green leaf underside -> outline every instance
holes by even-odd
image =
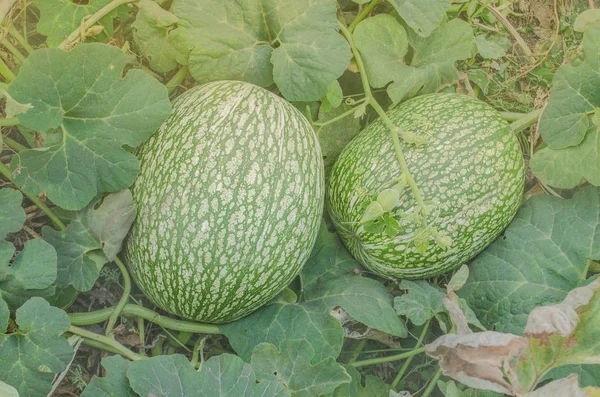
[[[172,42],[173,40],[169,38],[169,32],[176,28],[179,20],[176,16],[160,7],[158,4],[150,0],[141,0],[139,3],[139,11],[132,25],[135,42],[144,56],[148,59],[150,67],[154,70],[162,73],[172,71],[179,63],[186,64],[188,54]]]
[[[11,243],[0,241],[0,300],[4,300],[14,310],[23,304],[29,298],[35,296],[45,297],[53,295],[55,290],[53,284],[56,278],[57,268],[57,255],[53,247],[43,240],[30,240],[24,243],[23,249],[15,258],[13,262],[9,264],[15,250]]]
[[[497,59],[502,57],[506,54],[506,50],[510,47],[511,43],[509,40],[503,37],[492,36],[488,38],[485,37],[485,35],[478,35],[475,39],[476,44],[478,53],[484,58],[489,59]]]
[[[19,394],[17,390],[11,386],[1,381],[0,382],[0,395],[4,397],[19,397]]]
[[[363,384],[362,376],[356,368],[350,365],[343,366],[351,377],[350,383],[345,383],[341,385],[331,394],[327,395],[327,397],[389,397],[390,386],[388,385],[382,380],[372,375],[367,375]]]
[[[40,11],[40,19],[36,27],[37,31],[47,37],[46,43],[52,47],[59,45],[67,36],[79,27],[83,18],[95,13],[103,7],[111,2],[111,0],[90,0],[88,4],[76,4],[76,2],[55,0],[34,0],[34,3]],[[109,13],[99,21],[102,26],[110,36],[113,32],[113,19],[118,16],[121,10],[127,10],[127,7],[122,6]]]
[[[129,386],[129,382],[126,376],[130,362],[118,355],[103,358],[101,362],[107,373],[106,377],[94,377],[82,393],[80,397],[137,397],[137,394],[133,392]]]
[[[384,87],[388,83],[398,78],[398,68],[405,66],[404,58],[408,50],[408,38],[404,27],[391,16],[386,14],[380,14],[364,20],[357,25],[353,35],[356,46],[364,59],[365,67],[370,85],[376,88]]]
[[[180,26],[171,36],[175,40],[182,40],[190,46],[189,62],[191,75],[200,83],[211,81],[229,79],[241,80],[266,87],[275,82],[285,98],[291,101],[313,101],[324,97],[330,84],[345,71],[351,56],[348,44],[337,32],[336,5],[334,0],[245,0],[234,3],[216,3],[209,0],[182,0],[175,3],[174,14],[181,19]],[[271,46],[278,42],[277,49]]]
[[[535,307],[559,302],[586,277],[587,259],[600,259],[600,244],[596,226],[600,220],[600,189],[588,187],[578,191],[571,200],[563,200],[548,196],[535,196],[525,203],[503,235],[471,262],[469,281],[457,294],[465,299],[487,329],[518,334],[522,332],[529,313]]]
[[[5,357],[0,362],[0,381],[4,382],[17,389],[21,396],[34,397],[44,397],[49,393],[54,374],[63,371],[73,356],[73,349],[61,335],[68,329],[70,324],[66,313],[60,309],[52,307],[42,298],[36,297],[28,301],[16,311],[16,322],[19,327],[17,332],[6,335],[0,334],[0,357]],[[42,370],[42,366],[48,367],[49,372]]]
[[[399,284],[399,289],[408,291],[405,294],[395,297],[394,302],[395,311],[400,315],[405,315],[414,325],[418,326],[422,325],[436,314],[445,311],[442,301],[446,294],[438,288],[426,281],[422,280],[414,281],[404,280]]]
[[[147,139],[160,125],[171,111],[166,87],[143,71],[131,70],[121,79],[121,73],[125,65],[125,56],[118,48],[102,44],[83,44],[68,52],[57,49],[39,49],[26,59],[18,76],[9,86],[9,93],[21,103],[31,103],[33,108],[17,117],[22,125],[37,131],[62,130],[62,138],[59,143],[45,148],[24,150],[13,156],[12,167],[16,183],[34,195],[44,191],[54,203],[66,209],[75,210],[84,207],[97,193],[123,190],[134,182],[139,168],[137,158],[121,147],[125,145],[135,147]]]
[[[314,355],[314,351],[309,342],[305,340],[284,340],[278,350],[274,345],[267,343],[262,343],[256,346],[252,355],[251,365],[259,378],[272,381],[276,381],[285,384],[293,397],[307,397],[321,395],[332,392],[340,385],[350,381],[350,377],[342,366],[336,363],[335,358],[329,357],[311,366],[311,361]]]
[[[553,187],[571,189],[575,187],[584,181],[586,181],[596,186],[600,185],[600,132],[599,127],[595,125],[591,125],[588,130],[583,141],[579,145],[557,150],[547,147],[535,152],[530,162],[530,166],[535,175],[545,183]]]
[[[0,191],[0,217],[1,221],[0,226],[0,240],[4,239],[8,233],[13,233],[19,231],[23,226],[25,219],[25,212],[21,206],[22,198],[21,193],[15,190],[7,188],[2,188]]]
[[[541,117],[539,126],[542,137],[550,149],[561,149],[579,144],[583,141],[590,124],[587,113],[592,111],[600,106],[600,73],[586,62],[576,66],[566,64],[561,66],[557,71],[553,80],[553,86],[549,102]]]
[[[405,99],[418,95],[437,91],[441,86],[452,82],[458,76],[453,64],[458,60],[471,58],[474,39],[471,25],[459,19],[454,19],[438,27],[429,37],[424,38],[414,35],[409,35],[409,43],[413,47],[414,53],[411,64],[397,68],[397,76],[387,90],[390,97],[394,103],[398,103]]]
[[[429,36],[440,24],[447,10],[450,6],[450,0],[390,0],[390,1],[398,13],[411,28],[418,34],[423,37]]]
[[[65,231],[57,231],[48,226],[44,226],[42,230],[44,239],[55,247],[58,257],[58,268],[56,282],[57,286],[64,288],[71,285],[79,291],[86,291],[91,289],[98,277],[103,265],[108,261],[114,259],[135,217],[136,209],[130,191],[126,190],[118,193],[108,195],[96,209],[99,200],[93,202],[83,209],[74,214],[72,219]]]
[[[329,311],[335,307],[340,306],[356,320],[368,326],[394,335],[403,337],[407,335],[405,324],[398,318],[392,306],[392,296],[380,282],[354,273],[361,268],[343,246],[335,233],[330,233],[323,223],[318,238],[310,258],[305,265],[301,273],[303,288],[302,302],[294,304],[273,303],[238,321],[220,326],[236,351],[243,359],[247,360],[255,346],[262,342],[267,342],[277,346],[286,339],[307,339],[316,353],[313,360],[319,361],[325,358],[338,356],[343,342],[343,329],[337,320],[330,316]]]

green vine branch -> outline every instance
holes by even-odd
[[[350,46],[358,67],[367,102],[372,106],[388,129],[395,149],[397,159],[401,170],[407,183],[410,187],[423,215],[427,215],[427,208],[412,175],[409,170],[406,161],[400,142],[399,137],[402,137],[407,143],[422,144],[429,142],[413,133],[403,131],[393,123],[374,97],[371,90],[363,60],[354,42],[352,34],[343,22],[337,21],[342,33],[348,42]]]
[[[360,367],[379,364],[384,363],[397,361],[409,358],[425,352],[425,346],[420,348],[414,349],[407,352],[389,356],[369,359],[358,361],[353,362],[351,365],[355,367]]]
[[[400,381],[403,377],[407,370],[414,356],[410,356],[412,357],[407,358],[400,370],[393,381],[391,385],[392,388],[395,389]],[[422,331],[418,339],[416,347],[422,346],[424,339],[428,332],[431,321],[431,319],[429,319],[424,326]]]
[[[129,274],[125,266],[121,260],[116,256],[114,260],[122,274],[123,280],[123,293],[117,305],[108,320],[105,332],[106,336],[110,335],[113,330],[117,320],[128,301],[131,293],[131,279]]]
[[[199,323],[190,321],[175,319],[161,315],[150,309],[138,305],[130,304],[126,304],[121,311],[121,315],[127,315],[144,319],[165,328],[178,331],[206,334],[222,334],[222,331],[216,325]],[[109,319],[116,308],[112,307],[91,312],[79,313],[68,313],[71,324],[80,326],[100,323]]]
[[[348,28],[351,33],[353,33],[357,25],[363,20],[372,12],[375,7],[379,5],[382,1],[383,0],[372,0],[356,17],[349,26]]]
[[[94,341],[100,344],[107,346],[123,356],[133,361],[134,361],[146,358],[139,354],[133,352],[112,338],[97,334],[91,331],[74,326],[70,326],[68,330],[72,334],[80,336],[88,340]]]

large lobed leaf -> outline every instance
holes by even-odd
[[[3,318],[3,309],[0,303],[0,330],[0,358],[0,380],[15,388],[21,396],[34,397],[46,397],[51,389],[51,383],[55,373],[60,373],[66,368],[74,353],[66,339],[60,336],[70,327],[69,320],[65,312],[48,304],[44,299],[36,297],[30,299],[16,311],[16,323],[19,329],[9,334],[4,334],[7,324],[7,318]]]
[[[241,80],[266,87],[275,82],[285,98],[291,101],[313,101],[325,96],[328,88],[346,69],[351,56],[348,44],[338,33],[336,1],[332,0],[249,0],[216,2],[208,0],[180,0],[175,3],[174,14],[180,19],[179,26],[171,35],[174,40],[186,43],[190,49],[189,61],[191,74],[199,83],[228,79]]]
[[[600,259],[600,236],[598,226],[600,222],[600,188],[588,187],[578,191],[572,199],[566,200],[548,196],[534,196],[526,202],[502,236],[484,251],[471,263],[469,280],[458,294],[466,299],[486,328],[504,332],[521,333],[525,325],[529,312],[536,307],[561,301],[570,290],[580,285],[586,276],[589,259],[595,260]]]
[[[115,47],[102,44],[82,44],[68,52],[57,49],[38,49],[26,59],[17,77],[9,86],[10,95],[21,103],[30,103],[32,108],[17,116],[23,126],[38,131],[61,130],[60,142],[47,147],[25,150],[13,156],[12,165],[15,181],[26,191],[36,194],[45,192],[54,203],[66,209],[75,210],[84,207],[99,193],[119,191],[130,186],[136,178],[139,166],[137,158],[122,146],[136,147],[147,139],[161,124],[170,113],[170,104],[166,88],[161,83],[140,70],[131,70],[121,79],[121,74],[125,65],[125,57],[122,51]]]

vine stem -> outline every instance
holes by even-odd
[[[410,364],[414,356],[410,356],[412,357],[407,358],[405,362],[395,378],[391,385],[392,389],[396,389],[397,384],[398,384],[404,375]],[[429,328],[431,322],[430,318],[426,323],[418,339],[417,346],[421,346]]]
[[[350,365],[355,367],[359,367],[378,364],[396,361],[409,358],[425,352],[425,346],[420,348],[416,349],[400,354],[383,357],[374,358],[355,362]]]
[[[66,39],[61,42],[58,48],[65,49],[75,43],[81,35],[81,31],[86,31],[92,26],[105,16],[118,7],[124,4],[134,2],[139,0],[113,0],[81,23],[81,26],[76,29],[70,34],[68,35]]]
[[[35,195],[22,191],[25,196],[46,214],[58,228],[62,231],[66,230],[66,226],[64,224],[52,211],[52,210]],[[12,177],[11,172],[9,167],[0,162],[0,173],[11,182],[14,183]]]
[[[107,337],[90,331],[82,328],[77,327],[73,325],[69,327],[68,332],[82,337],[89,340],[101,343],[110,347],[123,356],[133,361],[134,361],[146,358],[139,354],[133,352],[112,338]]]
[[[512,123],[510,125],[515,134],[523,131],[534,124],[536,124],[542,112],[542,109],[536,109],[526,114]]]
[[[15,61],[17,61],[17,63],[22,64],[25,60],[25,58],[21,52],[7,39],[2,39],[1,43],[14,57]]]
[[[31,54],[34,50],[25,37],[19,32],[18,32],[14,26],[11,26],[9,30],[9,34],[11,35],[18,41],[28,54]]]
[[[421,396],[422,397],[429,397],[437,385],[437,381],[438,381],[442,374],[442,370],[443,369],[439,368],[438,369],[434,375],[431,379],[426,388]]]
[[[12,118],[0,118],[0,126],[15,126],[20,124],[19,120],[15,117],[10,117]]]
[[[400,165],[401,170],[409,186],[410,186],[414,196],[421,209],[422,213],[426,214],[426,206],[412,175],[408,169],[403,151],[400,144],[399,135],[409,142],[419,143],[423,144],[428,142],[414,134],[404,132],[392,122],[374,97],[372,93],[366,72],[365,66],[361,56],[353,40],[352,34],[342,21],[337,21],[342,33],[348,42],[350,46],[358,67],[366,99],[368,97],[368,102],[378,114],[388,129],[395,149],[397,159]]]
[[[16,77],[14,74],[2,59],[0,57],[0,75],[2,75],[7,82],[11,82]]]
[[[169,94],[179,86],[187,76],[189,71],[189,67],[188,65],[184,65],[180,67],[180,68],[171,78],[165,85],[167,88]]]
[[[358,358],[360,354],[363,350],[367,342],[367,338],[361,340],[358,344],[356,348],[353,352],[351,357],[348,361],[347,363],[350,364],[355,363]]]
[[[125,266],[121,260],[116,256],[114,260],[122,274],[123,280],[123,293],[117,305],[108,320],[105,332],[106,336],[110,335],[113,330],[117,320],[128,301],[131,293],[131,279],[129,274]]]
[[[354,32],[354,31],[356,27],[363,19],[367,17],[374,8],[381,3],[381,0],[372,0],[357,16],[352,22],[349,26],[348,28],[350,32]]]
[[[210,334],[223,334],[217,325],[210,324],[206,324],[183,320],[175,319],[161,315],[150,309],[138,305],[130,304],[126,304],[122,309],[121,314],[139,317],[156,324],[162,327],[178,331],[184,331],[193,333]],[[89,325],[99,323],[108,320],[115,309],[116,308],[112,307],[91,312],[79,313],[68,313],[71,324],[80,326],[85,325]]]
[[[24,150],[28,149],[27,148],[16,141],[6,136],[5,135],[2,139],[3,143],[7,145],[9,147],[17,152]]]
[[[486,4],[480,1],[480,3],[485,5],[494,15],[507,29],[515,39],[520,48],[522,49],[526,56],[532,57],[533,53],[525,41],[522,37],[510,22],[499,12],[490,4]]]

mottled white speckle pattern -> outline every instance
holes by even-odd
[[[450,94],[432,94],[415,98],[391,110],[388,115],[402,129],[428,138],[429,144],[419,147],[403,143],[407,164],[425,200],[433,201],[438,206],[427,219],[429,224],[453,239],[452,248],[446,251],[432,241],[425,253],[419,253],[412,242],[420,225],[401,221],[415,211],[416,201],[409,187],[405,190],[393,215],[404,227],[397,236],[390,238],[383,234],[368,233],[358,223],[364,212],[364,203],[374,198],[384,184],[399,177],[400,170],[389,133],[381,120],[376,121],[355,138],[345,149],[332,169],[328,196],[330,213],[344,242],[352,253],[363,265],[386,278],[421,278],[437,275],[466,262],[493,241],[509,223],[520,206],[524,185],[524,163],[519,144],[509,125],[487,104],[466,95]]]
[[[265,89],[242,82],[225,81],[206,84],[189,90],[175,101],[172,114],[160,130],[140,149],[141,173],[132,190],[139,212],[126,245],[127,260],[138,285],[151,300],[168,312],[199,321],[217,323],[231,321],[249,313],[268,301],[296,276],[307,259],[316,238],[322,213],[324,195],[322,158],[317,139],[307,120],[290,104]]]

